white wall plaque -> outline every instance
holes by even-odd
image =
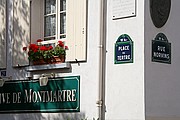
[[[113,0],[112,16],[113,18],[112,17],[113,21],[115,19],[120,19],[129,17],[133,17],[136,16],[136,0]]]

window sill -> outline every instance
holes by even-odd
[[[31,72],[35,71],[48,70],[62,69],[67,69],[71,68],[71,64],[69,63],[63,63],[59,64],[53,64],[39,65],[35,65],[26,67],[26,71]]]

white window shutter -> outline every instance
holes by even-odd
[[[6,68],[6,0],[0,0],[0,69]]]
[[[75,36],[74,31],[75,27],[74,23],[75,17],[75,10],[74,12],[75,7],[74,9],[75,5],[74,7],[75,1],[74,0],[70,0],[66,1],[67,3],[67,8],[66,12],[67,11],[66,15],[67,19],[66,17],[67,24],[66,22],[67,29],[66,33],[67,32],[65,44],[68,45],[69,49],[67,52],[66,59],[66,61],[74,61],[75,59],[75,38],[74,40]]]
[[[86,30],[86,25],[87,17],[86,19],[87,7],[87,1],[85,0],[68,0],[67,3],[67,36],[66,45],[68,45],[69,49],[67,52],[66,60],[69,61],[75,61],[77,59],[79,61],[85,61],[86,59],[86,34],[87,28]]]
[[[31,24],[32,22],[31,27],[31,43],[36,43],[36,40],[41,39],[43,39],[43,12],[44,14],[43,9],[43,2],[45,1],[41,0],[31,0]]]
[[[27,51],[23,51],[23,47],[28,47],[28,46],[30,42],[30,0],[13,0],[14,4],[13,2],[13,55],[12,57],[13,61],[13,65],[14,67],[19,66],[25,66],[29,64],[28,55]]]

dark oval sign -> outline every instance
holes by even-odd
[[[171,5],[171,0],[150,0],[150,12],[152,20],[154,24],[157,28],[162,28],[160,27],[164,26],[168,19],[170,13]]]

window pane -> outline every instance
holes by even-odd
[[[54,15],[50,15],[52,16],[46,16],[45,19],[45,28],[44,26],[45,30],[45,37],[52,36],[56,35],[56,16]]]
[[[55,40],[55,37],[47,37],[49,38],[44,38],[44,41]]]
[[[66,0],[60,0],[60,11],[65,11],[66,9]]]
[[[60,16],[60,34],[65,34],[66,32],[66,13],[61,13]]]
[[[53,13],[57,12],[56,11],[56,0],[45,0],[45,15]]]
[[[60,39],[66,38],[66,35],[62,35],[61,34]]]

